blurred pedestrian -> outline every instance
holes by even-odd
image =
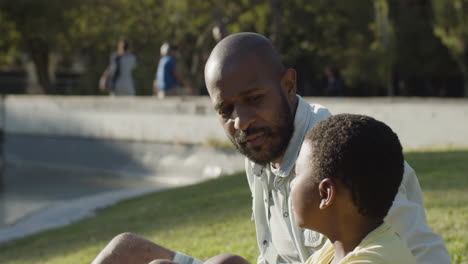
[[[325,73],[327,77],[327,86],[325,91],[325,95],[328,96],[332,96],[339,97],[344,96],[344,90],[345,86],[339,70],[338,68],[333,66],[334,67],[327,67],[325,71]]]
[[[100,83],[100,90],[107,90],[111,95],[122,96],[131,96],[135,95],[135,91],[134,82],[132,74],[133,71],[136,66],[136,58],[130,51],[130,46],[128,40],[124,39],[119,39],[117,47],[117,51],[111,55],[110,59],[109,66],[106,70],[101,78]]]
[[[153,84],[154,94],[158,96],[158,98],[164,98],[167,96],[171,96],[189,94],[189,89],[184,87],[185,83],[180,74],[177,70],[175,57],[177,52],[177,46],[172,45],[166,42],[162,45],[160,50],[161,54],[155,78]]]

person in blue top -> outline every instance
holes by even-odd
[[[181,95],[186,93],[183,87],[185,83],[182,79],[180,75],[177,70],[176,63],[175,53],[177,52],[177,47],[170,44],[166,42],[161,47],[161,58],[159,62],[154,82],[153,81],[154,94],[158,96],[158,98],[164,98],[167,96],[177,95]]]

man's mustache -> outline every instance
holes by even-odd
[[[245,142],[248,136],[259,133],[263,133],[265,135],[269,135],[273,134],[273,131],[269,128],[251,128],[251,129],[240,131],[236,136],[235,134],[235,139],[236,143],[240,144],[244,144],[241,142]]]

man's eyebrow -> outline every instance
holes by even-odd
[[[250,89],[246,91],[240,93],[240,96],[244,96],[247,95],[261,91],[266,90],[263,88],[254,88]]]
[[[245,96],[258,92],[263,91],[266,89],[262,88],[253,88],[246,91],[240,92],[239,97]],[[226,102],[222,100],[221,100],[215,104],[214,109],[217,111],[221,110],[224,106],[225,106]]]

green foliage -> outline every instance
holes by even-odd
[[[39,263],[90,263],[111,238],[120,233],[130,231],[175,250],[181,251],[202,259],[206,259],[214,255],[227,252],[239,254],[254,263],[258,253],[255,238],[254,224],[251,220],[251,196],[244,173],[233,175],[191,186],[173,189],[122,202],[109,208],[102,209],[97,217],[86,219],[66,227],[44,232],[11,242],[0,246],[0,258],[4,264]],[[468,149],[439,151],[413,151],[405,153],[405,158],[416,171],[422,187],[429,224],[433,230],[442,235],[448,248],[454,264],[466,263],[468,247],[468,163]]]
[[[61,47],[65,47],[69,45],[70,41],[67,30],[70,24],[70,20],[66,16],[67,10],[72,8],[78,4],[77,0],[64,1],[58,0],[43,1],[25,0],[10,1],[6,0],[0,1],[0,16],[7,26],[2,29],[7,31],[6,33],[9,55],[15,54],[17,48],[26,52],[34,63],[39,81],[45,93],[55,93],[54,87],[51,84],[49,73],[49,64],[51,52],[55,50],[62,50]]]
[[[434,34],[439,37],[444,44],[450,51],[453,57],[458,64],[461,71],[465,79],[465,96],[468,96],[468,19],[468,0],[432,0],[433,8],[435,15]]]
[[[418,152],[417,151],[406,153],[405,158],[415,170],[418,176],[423,192],[428,221],[431,227],[443,237],[447,246],[453,262],[462,264],[468,262],[468,257],[466,254],[468,251],[468,165],[467,161],[468,157],[468,151],[464,150],[449,150],[442,152],[438,151]]]
[[[0,12],[0,34],[3,38],[0,38],[0,70],[5,66],[14,66],[16,58],[20,56],[19,48],[17,46],[19,42],[19,33],[15,29],[15,25],[5,17],[5,15]]]
[[[440,84],[442,80],[448,80],[460,75],[456,64],[450,56],[447,49],[433,33],[433,20],[432,7],[430,1],[409,1],[400,0],[396,1],[389,1],[391,18],[394,24],[395,34],[395,44],[396,54],[394,66],[394,72],[396,76],[396,81],[400,81],[401,87],[395,87],[400,95],[419,95],[417,96],[434,95],[446,96],[455,93],[441,87],[445,85],[455,86],[451,83]],[[462,93],[457,92],[458,96]]]
[[[436,21],[434,28],[435,34],[442,39],[443,43],[455,54],[459,56],[464,54],[466,52],[468,40],[468,18],[466,14],[468,10],[468,1],[464,0],[450,0],[446,1],[440,0],[432,0]]]
[[[203,69],[205,61],[216,42],[212,34],[213,27],[219,27],[224,34],[245,31],[254,31],[270,37],[278,48],[286,64],[295,68],[299,73],[300,92],[307,95],[322,95],[325,82],[324,69],[332,65],[337,66],[341,71],[347,86],[347,95],[387,95],[386,87],[401,80],[407,83],[405,91],[397,89],[397,94],[436,95],[459,95],[455,92],[449,92],[447,80],[457,77],[456,65],[441,41],[434,35],[432,9],[434,10],[436,24],[435,32],[449,49],[458,54],[464,48],[466,29],[464,25],[465,2],[461,0],[434,0],[432,5],[428,1],[405,0],[374,0],[371,4],[364,0],[351,1],[345,0],[221,0],[217,1],[161,0],[144,0],[140,1],[122,0],[43,1],[23,0],[14,1],[0,0],[0,23],[0,30],[6,37],[0,41],[0,50],[5,52],[0,59],[10,64],[24,52],[33,53],[27,45],[27,39],[45,43],[43,50],[59,54],[62,59],[60,71],[70,71],[74,61],[81,60],[86,65],[79,89],[71,92],[75,94],[97,94],[97,80],[104,70],[119,38],[124,37],[130,40],[138,62],[135,74],[137,85],[137,94],[148,95],[152,93],[151,88],[159,57],[159,48],[163,42],[168,41],[179,46],[180,57],[178,63],[185,77],[193,87],[204,93]],[[460,61],[458,55],[452,58]]]

